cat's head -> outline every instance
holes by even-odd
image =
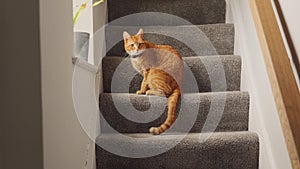
[[[145,43],[144,36],[144,34],[143,29],[140,29],[137,34],[132,36],[127,32],[125,31],[123,34],[124,42],[124,46],[125,50],[131,57],[135,58],[139,56],[145,51],[147,47]]]

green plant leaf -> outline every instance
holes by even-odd
[[[73,25],[75,25],[78,19],[79,15],[83,9],[85,9],[87,5],[86,3],[83,3],[79,8],[76,13],[73,19]]]
[[[77,21],[79,16],[83,9],[84,9],[88,6],[86,5],[92,0],[88,0],[82,4],[81,5],[78,10],[77,10],[73,19],[73,27],[75,25]],[[92,3],[92,7],[94,7],[104,2],[104,0],[100,0],[98,1],[93,4]]]
[[[79,8],[76,13],[73,19],[73,25],[75,25],[78,19],[79,15],[82,10],[82,8]]]
[[[104,2],[104,0],[100,0],[96,2],[92,5],[94,7]]]

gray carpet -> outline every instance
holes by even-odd
[[[100,96],[100,128],[101,132],[96,141],[96,159],[97,169],[257,169],[259,160],[259,139],[256,133],[248,131],[250,97],[248,92],[240,90],[242,61],[240,56],[234,55],[234,25],[225,23],[226,4],[224,0],[192,0],[188,1],[176,0],[108,0],[108,20],[112,22],[105,29],[107,56],[102,59],[103,85],[103,92]],[[146,40],[150,41],[156,44],[163,44],[170,45],[177,49],[183,57],[185,68],[184,84],[182,89],[183,93],[177,108],[177,118],[173,126],[160,136],[153,136],[148,133],[150,127],[158,126],[166,119],[167,101],[165,97],[138,95],[134,94],[140,87],[142,78],[132,67],[123,48],[122,35],[123,31],[127,31],[131,34],[135,34],[140,27],[144,28]],[[140,12],[162,12],[166,14],[151,13],[127,16]],[[144,155],[162,151],[160,153],[149,156]],[[183,18],[170,17],[169,13]],[[197,25],[193,26],[189,23]]]
[[[187,1],[179,0],[108,0],[108,20],[111,21],[127,15],[143,12],[158,12],[171,14],[182,18],[187,20],[193,24],[202,24],[225,23],[225,12],[226,14],[225,5],[226,5],[224,0],[191,0]],[[143,18],[139,18],[139,25],[178,25],[178,22],[176,20],[164,19],[160,17],[152,17],[148,19]],[[130,21],[126,21],[126,25],[130,25]]]
[[[145,39],[153,43],[158,44],[170,45],[179,51],[182,57],[194,56],[217,55],[232,55],[234,50],[234,26],[231,24],[212,24],[210,25],[199,25],[193,26],[189,25],[179,26],[108,26],[105,28],[106,32],[106,44],[108,53],[106,54],[109,56],[121,56],[125,54],[124,46],[122,36],[124,31],[128,31],[131,35],[136,34],[139,28],[143,28],[145,33]]]
[[[212,134],[208,140],[203,143],[199,142],[200,134],[195,133],[186,135],[186,138],[170,150],[160,155],[146,158],[130,158],[118,156],[108,152],[98,147],[97,148],[97,154],[98,168],[113,169],[191,169],[258,169],[258,162],[257,158],[259,154],[259,146],[257,134],[250,132],[219,132]],[[156,147],[166,147],[173,144],[174,141],[178,135],[164,135],[153,137],[148,134],[126,134],[126,136],[137,138],[151,137],[146,141],[140,142],[131,141],[130,139],[126,140],[119,136],[112,134],[103,134],[98,137],[97,142],[99,144],[106,144],[106,146],[121,147],[120,149],[116,150],[119,153],[130,153],[137,149],[145,149],[145,151],[151,151],[151,149],[156,149]],[[146,147],[143,145],[149,145]]]
[[[185,68],[185,78],[183,88],[184,93],[199,92],[210,92],[213,90],[214,92],[221,91],[233,91],[240,90],[241,61],[240,56],[234,56],[224,55],[222,56],[211,56],[191,57],[187,57],[183,58],[184,62],[186,63]],[[113,93],[134,93],[140,89],[140,85],[142,80],[142,76],[137,73],[132,66],[129,58],[119,57],[105,57],[102,62],[103,74],[103,82],[104,92],[108,93],[112,92],[111,87],[113,77],[117,85],[113,85]],[[124,85],[120,85],[128,79],[130,74],[135,77],[131,80],[129,89]],[[192,82],[190,78],[194,78],[192,77],[194,76],[196,84],[190,83]],[[193,85],[197,86],[196,89]],[[121,64],[122,62],[122,66],[118,66]],[[191,70],[192,74],[190,72]]]
[[[217,120],[217,116],[221,118],[219,123],[217,125],[216,131],[244,131],[248,130],[248,124],[249,96],[247,92],[217,92],[215,93],[194,93],[181,95],[182,103],[178,105],[178,116],[182,116],[178,122],[178,125],[172,127],[169,131],[172,132],[182,132],[186,129],[184,125],[195,120],[195,122],[190,131],[191,132],[200,132],[205,122],[210,111],[217,109],[214,107],[224,107],[224,111],[221,111],[216,114],[213,120]],[[100,122],[102,132],[107,133],[106,122],[117,131],[121,133],[147,133],[150,127],[155,126],[159,126],[166,119],[166,99],[162,97],[140,95],[123,93],[117,94],[105,93],[100,95],[100,110],[104,118]],[[148,123],[139,123],[128,120],[119,113],[115,105],[121,105],[122,113],[132,113],[131,109],[132,107],[139,110],[137,116],[143,120],[155,118],[155,120]],[[196,118],[192,116],[196,112]],[[225,101],[223,105],[222,98]]]

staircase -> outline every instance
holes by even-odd
[[[224,0],[191,0],[187,1],[177,0],[108,0],[108,20],[112,22],[106,28],[106,44],[108,48],[107,56],[102,60],[103,82],[103,92],[100,96],[100,125],[101,133],[96,140],[97,144],[96,149],[97,169],[223,169],[258,169],[259,143],[258,137],[255,133],[248,131],[249,115],[249,93],[240,91],[241,73],[241,56],[233,55],[234,49],[234,24],[225,24],[226,5]],[[176,124],[164,134],[157,136],[149,135],[149,127],[158,126],[166,119],[166,101],[163,97],[139,95],[134,94],[140,87],[142,76],[138,75],[132,67],[129,59],[124,56],[123,42],[121,41],[123,30],[134,35],[141,26],[147,33],[145,39],[156,44],[166,44],[171,45],[179,51],[185,63],[185,81],[183,87],[183,92],[178,109]],[[114,22],[118,18],[140,12],[161,12],[175,15],[189,21],[190,23],[184,23],[162,17],[136,18],[137,22],[125,21]],[[130,115],[133,109],[139,113],[132,116],[136,118],[136,122],[125,117],[124,112]],[[201,31],[200,35],[196,36],[195,28]],[[224,79],[220,73],[220,64],[223,71]],[[180,39],[188,40],[188,43],[183,43]],[[163,35],[167,33],[173,37]],[[193,84],[197,84],[196,89]],[[144,119],[153,119],[148,121]]]

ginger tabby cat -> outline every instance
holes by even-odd
[[[141,85],[141,89],[136,94],[141,94],[161,96],[166,96],[168,99],[168,107],[167,118],[164,123],[157,127],[152,127],[149,129],[150,133],[156,135],[160,134],[164,132],[172,126],[176,119],[176,109],[181,93],[181,88],[183,81],[184,69],[184,65],[182,59],[180,55],[173,47],[166,45],[156,45],[150,42],[144,40],[144,36],[143,29],[140,29],[136,35],[132,36],[125,32],[123,34],[124,42],[124,46],[126,51],[130,56],[131,62],[133,66],[139,73],[143,75],[143,80]]]

